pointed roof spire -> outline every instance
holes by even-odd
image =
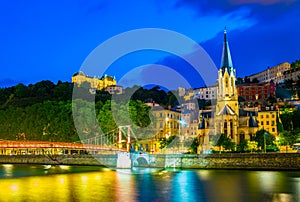
[[[223,48],[221,64],[220,68],[223,70],[223,74],[227,68],[228,73],[229,73],[231,68],[233,68],[233,67],[230,51],[227,39],[227,34],[226,27],[225,25],[224,32],[224,37]]]

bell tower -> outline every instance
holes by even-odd
[[[224,38],[222,56],[220,68],[218,72],[218,81],[217,96],[217,100],[215,116],[215,129],[216,134],[225,134],[236,142],[239,112],[238,99],[238,94],[235,82],[236,82],[236,71],[233,67],[233,65],[227,38],[226,27],[224,30]]]

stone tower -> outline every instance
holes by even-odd
[[[237,138],[238,129],[239,121],[239,115],[238,94],[237,89],[235,84],[236,80],[236,72],[233,66],[229,47],[227,39],[226,28],[224,31],[224,39],[222,57],[220,68],[218,72],[218,81],[217,100],[216,109],[214,117],[215,133],[218,134],[225,134],[229,137],[236,142]]]

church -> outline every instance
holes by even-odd
[[[268,122],[259,120],[263,117],[262,113],[266,113],[256,107],[257,108],[243,108],[239,106],[238,97],[238,93],[236,83],[236,69],[234,68],[228,43],[226,29],[224,31],[224,38],[222,56],[220,68],[218,72],[217,91],[217,97],[216,104],[212,109],[200,110],[199,117],[198,135],[199,139],[199,151],[203,153],[212,149],[212,140],[214,135],[224,134],[237,144],[238,144],[243,140],[251,140],[258,130],[263,129],[265,124],[272,125],[273,128],[269,131],[272,134],[277,135],[276,121],[271,123],[268,119]],[[270,117],[276,117],[276,111],[271,110],[267,112]]]

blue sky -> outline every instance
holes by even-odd
[[[237,70],[237,76],[245,76],[262,70],[269,66],[273,66],[286,61],[291,62],[300,58],[300,20],[299,16],[300,10],[300,2],[296,0],[226,0],[222,1],[216,0],[168,0],[164,1],[154,0],[135,1],[131,0],[125,1],[65,0],[61,1],[55,0],[50,1],[30,0],[26,1],[8,0],[0,0],[1,62],[0,87],[14,85],[20,82],[27,84],[44,80],[59,81],[70,81],[73,73],[77,72],[88,55],[99,45],[110,38],[121,33],[135,29],[148,28],[158,28],[167,29],[178,32],[189,37],[200,44],[208,53],[218,68],[221,58],[224,25],[226,27],[234,65]],[[108,73],[120,78],[134,67],[146,64],[161,64],[172,67],[182,73],[186,72],[185,65],[176,58],[169,54],[147,51],[143,53],[135,53],[120,59],[114,63]],[[194,79],[191,85],[196,88],[202,85]]]

